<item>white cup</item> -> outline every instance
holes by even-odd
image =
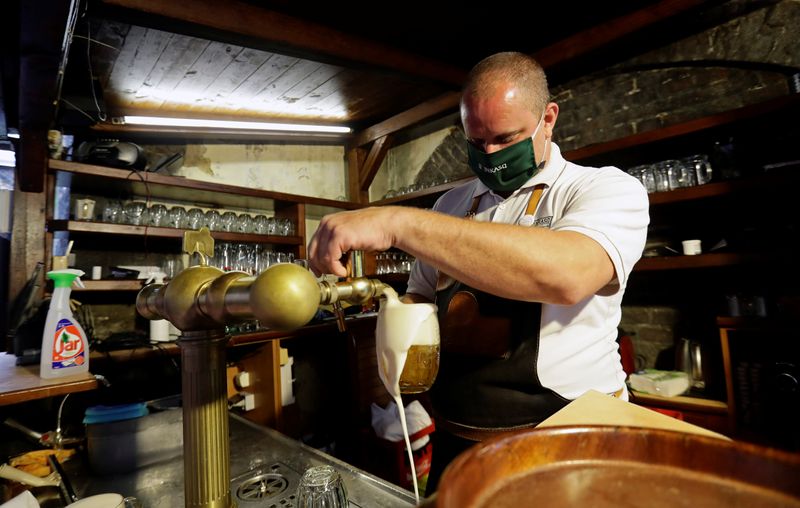
[[[702,253],[701,244],[701,240],[697,239],[683,240],[682,243],[683,255],[698,255]]]
[[[91,275],[91,279],[94,280],[100,280],[102,277],[102,267],[100,266],[93,266],[92,268]]]

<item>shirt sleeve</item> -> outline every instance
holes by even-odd
[[[422,261],[416,260],[413,265],[410,274],[406,293],[413,293],[418,294],[426,298],[432,302],[435,300],[437,273],[435,269]]]
[[[649,203],[646,190],[639,181],[616,167],[597,168],[576,182],[567,205],[563,213],[552,226],[553,230],[578,232],[592,238],[602,246],[613,263],[617,278],[597,293],[606,296],[614,294],[626,285],[628,277],[635,263],[640,259],[645,245],[649,220]]]

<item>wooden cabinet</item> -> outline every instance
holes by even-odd
[[[770,446],[784,448],[795,451],[800,450],[800,377],[800,334],[795,323],[788,319],[749,316],[751,317],[721,317],[717,319],[724,362],[725,387],[727,395],[729,424],[737,437]]]

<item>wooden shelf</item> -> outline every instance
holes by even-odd
[[[681,256],[642,258],[633,268],[634,271],[646,271],[701,268],[716,267],[735,265],[763,260],[765,256],[757,254],[729,253],[710,253],[692,256]]]
[[[773,330],[777,329],[792,330],[797,330],[797,321],[790,317],[772,317],[750,316],[731,317],[729,316],[718,316],[716,319],[717,324],[720,328],[735,329],[765,330],[766,329]]]
[[[129,185],[134,195],[156,197],[173,200],[257,209],[264,208],[265,201],[272,201],[288,203],[306,204],[339,209],[355,209],[363,206],[358,203],[284,193],[217,183],[147,172],[113,168],[56,159],[50,159],[49,166],[51,170],[65,171],[77,175],[104,179],[103,185],[108,185],[109,181]]]
[[[39,377],[39,366],[16,366],[16,355],[6,353],[0,355],[0,405],[14,404],[27,401],[75,392],[88,391],[97,388],[97,382],[93,375],[88,373],[56,379],[46,380]]]
[[[185,229],[147,226],[139,226],[88,221],[58,220],[49,220],[48,225],[48,231],[65,231],[87,233],[154,237],[183,239]],[[303,245],[303,239],[298,236],[273,236],[216,231],[212,231],[211,235],[217,241],[224,241],[244,243],[257,243],[295,245]]]
[[[800,94],[792,94],[729,111],[708,116],[598,144],[591,145],[562,153],[566,160],[575,162],[620,150],[678,137],[712,128],[719,127],[777,112],[781,112],[793,108],[800,108]],[[666,192],[649,194],[651,206],[716,196],[751,188],[753,184],[760,186],[779,185],[783,180],[796,182],[799,178],[796,171],[772,175],[709,184]],[[405,204],[443,193],[452,188],[474,179],[476,177],[469,177],[396,197],[374,201],[371,205]]]
[[[682,396],[666,397],[636,391],[632,391],[632,402],[637,404],[650,405],[662,407],[668,407],[680,410],[687,410],[718,414],[728,414],[728,406],[726,402],[703,398]]]
[[[780,97],[757,104],[750,105],[736,109],[680,123],[666,127],[636,134],[607,142],[587,146],[577,149],[568,151],[563,154],[566,160],[578,161],[592,157],[642,145],[673,138],[758,117],[775,112],[781,112],[800,106],[800,94],[793,94]]]
[[[85,287],[81,288],[76,286],[73,287],[73,291],[79,292],[92,291],[138,291],[142,289],[144,285],[142,279],[134,280],[116,280],[112,279],[104,280],[85,280],[81,279]]]
[[[379,206],[397,204],[405,204],[441,194],[453,188],[473,180],[477,177],[468,177],[456,180],[424,189],[414,192],[371,202],[370,206]]]
[[[382,274],[378,275],[376,274],[368,275],[369,278],[375,278],[383,282],[391,283],[396,282],[400,282],[404,283],[407,282],[410,274],[408,273],[389,273],[387,274]]]
[[[751,192],[759,189],[772,188],[784,188],[784,186],[795,185],[800,181],[800,171],[788,170],[776,170],[760,175],[739,179],[712,183],[664,192],[652,193],[648,195],[651,206],[701,199],[747,191]]]

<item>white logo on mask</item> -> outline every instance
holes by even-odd
[[[480,169],[486,173],[492,174],[507,168],[507,162],[502,164],[494,167],[490,167],[479,164]]]

